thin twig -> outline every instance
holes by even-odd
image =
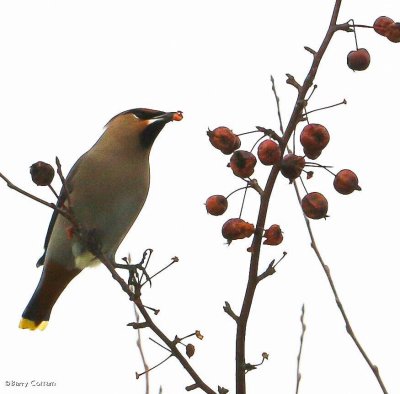
[[[122,289],[128,296],[130,300],[134,302],[145,320],[148,324],[150,329],[166,344],[172,355],[176,357],[184,369],[188,372],[199,388],[208,394],[216,394],[200,377],[195,371],[182,353],[177,348],[175,343],[169,339],[159,327],[155,324],[142,303],[140,296],[135,295],[138,292],[132,292],[129,286],[116,271],[111,261],[100,251],[90,250],[105,266],[109,271],[114,279],[119,283]]]
[[[298,394],[301,377],[300,368],[300,364],[302,353],[303,346],[304,336],[306,330],[306,326],[304,322],[305,308],[304,303],[302,306],[300,320],[302,328],[300,339],[300,345],[298,354],[297,359],[297,365],[296,386],[296,394]]]
[[[40,198],[35,196],[28,192],[20,188],[14,184],[4,175],[0,172],[0,178],[2,178],[6,183],[8,187],[29,198],[35,201],[52,209],[58,209],[54,203],[50,203]]]
[[[62,215],[69,220],[72,221],[72,219],[68,212],[64,209],[60,207],[58,207],[53,203],[48,202],[22,189],[11,182],[5,175],[0,172],[0,178],[2,178],[6,183],[8,187],[29,198],[56,211],[60,214]]]
[[[150,275],[150,280],[148,279],[142,284],[142,288],[148,281],[149,283],[151,279],[152,279],[170,267],[170,266],[179,261],[178,257],[173,257],[171,262],[168,265],[161,269],[157,272],[151,276]]]
[[[53,193],[57,200],[59,199],[59,196],[51,184],[48,185],[48,186],[52,193]]]
[[[136,379],[139,379],[144,373],[147,376],[149,372],[153,370],[163,364],[170,359],[173,355],[174,354],[170,354],[170,355],[160,362],[147,370],[145,372],[139,373],[136,372]]]
[[[346,105],[347,103],[346,99],[343,99],[341,102],[331,105],[315,109],[306,112],[307,116],[312,113],[319,111],[328,109],[333,108],[340,105]]]
[[[271,74],[270,81],[271,79],[272,89],[276,102],[278,116],[279,124],[279,128],[282,135],[283,135],[284,132],[282,119],[280,107],[280,99],[278,95],[276,90],[274,77]]]
[[[335,301],[345,322],[346,330],[367,363],[371,370],[375,376],[380,386],[383,393],[388,394],[384,384],[379,373],[378,367],[374,365],[366,353],[356,336],[352,328],[349,320],[345,311],[342,303],[337,292],[336,287],[331,276],[329,267],[325,264],[317,246],[313,233],[310,221],[307,217],[303,214],[311,242],[311,247],[315,253],[323,269],[328,280],[330,286],[335,298]],[[299,204],[301,205],[301,198],[298,187],[296,182],[293,182]]]
[[[66,199],[68,204],[69,210],[72,207],[70,195],[70,190],[69,190],[67,182],[63,174],[62,169],[61,163],[58,157],[56,155],[57,174],[58,174],[64,188],[66,195]]]
[[[146,394],[150,394],[149,370],[149,367],[146,361],[143,348],[142,342],[141,333],[140,329],[137,329],[137,339],[136,343],[141,357],[145,373],[145,392]],[[137,324],[140,324],[140,316],[137,309],[136,305],[134,303],[134,310]]]

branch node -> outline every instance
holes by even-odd
[[[256,128],[257,130],[262,132],[266,135],[275,140],[280,144],[284,143],[283,142],[283,140],[274,130],[265,128],[260,126],[256,126]]]
[[[237,322],[238,322],[239,317],[234,313],[229,303],[226,300],[225,305],[223,308],[224,312],[228,314],[231,318]]]
[[[287,73],[286,75],[287,77],[286,83],[293,86],[299,91],[300,91],[302,87],[295,79],[292,75]]]
[[[304,49],[310,53],[314,56],[315,56],[317,52],[311,48],[307,46],[304,46]]]
[[[134,328],[135,329],[140,329],[149,327],[149,326],[147,322],[130,322],[132,323],[128,323],[127,326],[130,326]]]

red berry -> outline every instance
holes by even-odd
[[[355,71],[361,71],[367,69],[370,63],[370,55],[369,53],[366,49],[362,48],[361,49],[355,50],[350,52],[347,57],[347,64],[349,68]]]
[[[233,240],[241,239],[250,237],[254,232],[254,225],[244,221],[243,219],[237,218],[233,218],[225,222],[222,228],[222,234],[225,239],[227,239],[229,244]]]
[[[305,165],[305,161],[304,157],[295,155],[290,153],[284,156],[281,162],[281,172],[283,176],[287,178],[292,182],[295,178],[299,177]]]
[[[228,155],[233,153],[237,149],[240,147],[241,143],[240,138],[235,134],[229,128],[222,126],[211,131],[209,130],[207,134],[212,145],[223,153]]]
[[[53,168],[50,164],[40,161],[31,165],[30,170],[31,177],[33,182],[37,185],[40,186],[49,186],[54,178],[55,172]]]
[[[280,226],[276,224],[272,224],[267,230],[266,229],[263,236],[267,239],[263,242],[263,244],[272,245],[278,245],[282,242],[283,238],[283,235]]]
[[[301,205],[304,213],[308,218],[315,219],[327,218],[328,202],[324,196],[320,193],[316,192],[312,192],[303,197]]]
[[[379,16],[375,21],[373,25],[373,30],[374,28],[375,32],[383,36],[386,36],[387,27],[394,22],[391,18],[384,16]]]
[[[312,123],[305,126],[302,131],[300,135],[300,141],[306,152],[315,157],[316,154],[319,153],[317,157],[318,157],[320,153],[327,145],[329,143],[330,137],[328,130],[323,126],[319,124]]]
[[[351,193],[355,190],[362,190],[358,183],[358,178],[356,174],[352,171],[347,169],[345,169],[338,172],[335,177],[333,183],[335,190],[342,194],[346,195]]]
[[[253,174],[255,165],[256,165],[257,161],[256,157],[250,152],[243,150],[239,150],[234,152],[230,159],[229,165],[236,176],[243,178],[249,177]]]
[[[195,351],[195,346],[193,344],[189,343],[190,344],[186,345],[186,355],[190,358],[194,355]]]
[[[400,42],[400,23],[391,23],[387,28],[386,33],[386,37],[392,42],[396,43]]]
[[[209,214],[216,216],[222,215],[226,210],[228,206],[228,201],[225,196],[219,195],[214,195],[209,197],[206,201],[206,209]]]
[[[306,149],[304,149],[304,153],[306,157],[312,160],[314,160],[318,158],[321,155],[322,151],[323,150],[310,151]]]
[[[272,165],[280,161],[281,155],[281,150],[278,144],[270,139],[264,141],[259,145],[257,155],[258,153],[258,157],[262,164],[267,165]]]

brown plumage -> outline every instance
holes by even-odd
[[[182,119],[182,114],[178,112],[168,113],[140,108],[126,111],[113,117],[107,124],[104,132],[95,145],[78,160],[71,170],[66,179],[74,215],[79,224],[87,230],[94,230],[104,254],[113,260],[117,249],[142,209],[148,193],[150,179],[149,156],[152,145],[158,134],[169,121]],[[38,285],[22,316],[19,328],[44,329],[50,317],[51,310],[61,293],[73,278],[86,267],[94,264],[98,261],[87,250],[86,246],[68,232],[72,224],[64,217],[55,211],[51,219],[45,242],[45,251],[37,265],[43,265],[43,271]],[[65,190],[61,190],[58,205],[68,205]]]

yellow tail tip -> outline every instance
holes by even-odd
[[[43,321],[38,323],[31,320],[25,318],[21,318],[19,325],[19,328],[24,329],[34,330],[38,329],[42,331],[47,327],[48,321]]]

